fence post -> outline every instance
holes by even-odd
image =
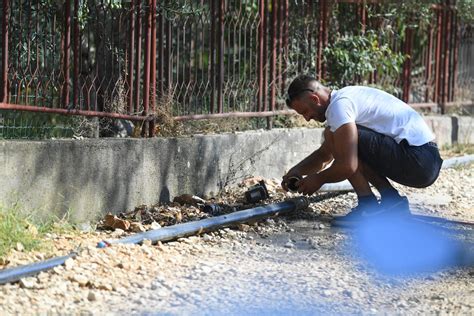
[[[143,115],[146,116],[149,114],[150,88],[150,72],[151,40],[151,36],[152,32],[151,27],[151,4],[152,0],[148,0],[145,4],[146,8],[145,15],[145,52],[144,61],[143,94]],[[149,122],[145,120],[142,130],[142,136],[148,136]]]
[[[63,72],[64,80],[62,89],[63,101],[63,108],[68,108],[69,104],[69,90],[70,70],[69,72],[70,64],[70,49],[71,41],[70,37],[71,29],[71,11],[70,0],[64,1],[65,13],[65,28],[64,32],[63,63]]]
[[[79,12],[79,0],[74,0],[74,19],[73,23],[74,29],[73,48],[74,52],[73,67],[73,106],[75,109],[79,102],[79,63],[80,45]]]
[[[258,38],[258,88],[257,103],[258,111],[262,111],[263,107],[262,105],[263,101],[263,87],[264,83],[263,80],[264,58],[264,39],[263,41],[264,35],[264,30],[265,16],[264,12],[265,8],[264,0],[259,0],[259,6],[258,4],[259,12]]]
[[[211,22],[210,29],[210,78],[211,84],[210,109],[210,113],[214,113],[215,97],[215,86],[216,82],[215,75],[215,4],[216,0],[210,0],[210,13],[211,17],[210,22]]]
[[[164,92],[164,37],[164,27],[162,10],[159,10],[157,18],[158,20],[157,24],[159,37],[158,38],[158,63],[159,61],[158,68],[158,96],[162,99]],[[163,2],[163,1],[164,0],[161,0],[161,6]]]
[[[455,28],[454,35],[454,41],[453,72],[452,87],[451,100],[449,101],[454,101],[455,99],[456,90],[457,86],[457,80],[458,62],[458,58],[460,39],[460,26],[458,22],[459,22],[457,14],[457,9],[455,9],[454,16],[454,20],[453,27]]]
[[[446,110],[445,105],[448,100],[449,79],[450,75],[449,71],[450,57],[450,49],[451,43],[450,39],[451,25],[450,21],[451,19],[451,11],[449,8],[449,2],[444,8],[445,15],[444,28],[445,33],[444,36],[444,53],[443,60],[444,64],[443,69],[443,79],[442,92],[443,114]]]
[[[262,73],[263,74],[262,81],[263,82],[262,87],[263,107],[263,111],[267,111],[268,107],[268,89],[267,84],[268,80],[267,73],[267,62],[268,50],[267,41],[268,37],[267,30],[268,26],[267,25],[268,11],[267,9],[269,0],[263,0],[263,22],[262,37],[263,35],[262,44],[263,48]]]
[[[282,42],[283,40],[282,47],[283,62],[282,77],[281,88],[283,93],[285,93],[287,74],[286,64],[288,48],[288,28],[289,30],[288,14],[289,0],[282,0],[283,2],[283,6],[282,10],[283,12],[283,16],[282,21],[283,19],[282,34],[283,37]]]
[[[135,88],[135,112],[139,114],[140,104],[140,89],[141,67],[141,53],[142,31],[141,22],[142,24],[141,13],[141,0],[136,0],[136,8],[137,12],[136,23],[136,65],[135,63],[136,68],[135,75],[136,73]]]
[[[219,63],[218,68],[219,66],[218,81],[218,113],[223,113],[223,98],[224,76],[224,35],[225,37],[224,30],[224,20],[225,0],[220,0],[218,10],[219,18],[218,16],[219,26],[218,33],[219,39],[218,52],[219,58],[218,56]]]
[[[432,89],[431,83],[432,65],[432,61],[433,39],[433,28],[430,28],[428,32],[429,32],[428,39],[428,46],[427,50],[426,63],[425,68],[426,66],[425,89],[425,102],[429,102],[430,92],[431,87]]]
[[[271,76],[270,106],[271,110],[274,111],[275,109],[276,97],[277,75],[277,64],[276,66],[277,58],[276,60],[277,54],[277,26],[278,10],[279,4],[277,0],[272,0],[272,18],[271,16],[272,25],[271,30],[272,34],[271,45],[272,49],[271,56],[271,64],[270,68]]]
[[[127,101],[128,109],[128,114],[132,114],[134,112],[133,107],[133,95],[134,73],[134,67],[135,55],[134,57],[135,51],[134,49],[135,43],[135,0],[130,1],[129,17],[130,21],[129,28],[130,35],[129,36],[129,50],[128,85]]]
[[[411,27],[407,27],[405,31],[404,54],[406,55],[406,59],[403,65],[403,93],[402,98],[404,102],[408,103],[409,99],[411,79],[411,66],[412,54],[413,30]]]
[[[277,76],[277,40],[278,16],[279,0],[272,0],[271,5],[272,10],[271,21],[271,50],[270,73],[270,79],[269,81],[271,86],[270,89],[270,107],[271,111],[275,111],[276,99],[276,88],[278,83]],[[267,129],[272,129],[273,121],[273,117],[267,117]]]
[[[151,65],[150,82],[151,87],[150,94],[150,109],[153,115],[155,113],[156,88],[156,47],[157,49],[156,40],[157,33],[156,30],[156,0],[152,0],[151,3],[151,52]],[[155,119],[150,122],[149,132],[149,136],[152,137],[155,135]]]
[[[1,74],[0,93],[0,103],[6,103],[8,100],[8,57],[9,26],[8,21],[9,14],[10,4],[9,0],[3,0],[3,7],[2,28],[3,32],[2,41],[2,53],[1,70],[2,76]]]
[[[435,64],[435,83],[434,98],[434,102],[440,103],[440,92],[441,62],[441,50],[442,40],[441,42],[442,36],[442,27],[443,13],[439,7],[436,7],[437,17],[437,29],[436,27],[437,34],[436,41]],[[440,109],[443,110],[443,108]]]
[[[318,79],[320,80],[324,78],[325,69],[323,62],[323,49],[327,46],[328,36],[328,32],[327,28],[328,24],[328,5],[327,0],[320,0],[319,5],[319,9],[318,34],[318,43],[317,62],[316,60]]]

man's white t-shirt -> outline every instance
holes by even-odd
[[[419,146],[434,140],[434,136],[428,126],[423,119],[417,112],[404,102],[390,94],[375,88],[360,86],[349,86],[341,89],[332,91],[331,96],[330,103],[326,111],[327,124],[332,132],[336,131],[339,127],[347,123],[352,122],[393,138],[398,144],[405,138],[410,145]]]

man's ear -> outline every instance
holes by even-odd
[[[315,93],[311,93],[310,95],[311,99],[317,103],[317,104],[321,104],[319,96]]]

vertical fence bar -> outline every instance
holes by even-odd
[[[366,15],[367,17],[366,10],[366,5],[365,1],[362,1],[360,4],[360,12],[361,28],[361,32],[364,33],[365,33],[366,27]]]
[[[159,37],[158,35],[158,88],[159,98],[163,97],[164,91],[164,44],[163,46],[164,29],[162,9],[160,9],[157,14],[158,14],[158,22],[157,24]],[[161,6],[162,6],[163,0],[161,0],[160,5]]]
[[[425,85],[425,102],[429,102],[430,92],[431,88],[432,88],[431,84],[432,64],[432,60],[433,38],[433,28],[429,29],[428,41],[428,45],[425,68],[426,66]]]
[[[268,91],[267,82],[268,84],[267,67],[268,48],[267,43],[268,36],[267,29],[267,19],[268,11],[267,9],[269,0],[263,0],[264,5],[263,18],[264,23],[263,24],[263,44],[262,42],[263,48],[263,84],[262,90],[263,102],[263,111],[267,111],[268,107]]]
[[[5,103],[8,102],[8,58],[9,53],[8,49],[9,33],[9,25],[8,21],[10,8],[10,0],[3,0],[3,5],[2,28],[3,32],[2,41],[2,51],[1,72],[0,95],[0,103],[3,102]]]
[[[150,82],[150,66],[151,44],[151,4],[152,0],[148,0],[145,5],[146,5],[145,16],[145,45],[144,60],[143,93],[143,114],[141,115],[147,116],[149,113],[149,106]],[[147,131],[149,127],[148,122],[145,122],[142,131],[142,136],[147,136]]]
[[[275,86],[276,84],[276,89],[280,89],[281,86],[282,88],[282,62],[283,64],[282,58],[283,48],[282,44],[283,34],[283,1],[285,0],[278,0],[277,21],[277,56],[277,62],[276,79]]]
[[[282,53],[283,57],[283,61],[282,64],[284,65],[282,71],[282,80],[281,87],[282,93],[285,93],[286,86],[287,73],[286,62],[288,58],[288,34],[289,24],[288,20],[289,16],[288,17],[289,0],[282,0],[283,2],[283,23],[282,30],[283,28],[282,34],[283,38],[282,41],[283,41],[282,46],[283,51]]]
[[[135,46],[135,0],[130,0],[129,17],[129,54],[128,77],[128,84],[127,99],[128,113],[131,114],[133,113],[133,94],[134,76]]]
[[[216,11],[215,4],[217,0],[210,0],[211,29],[210,40],[210,70],[211,90],[210,113],[214,113],[215,103],[215,92],[216,88],[215,69],[215,44],[216,38],[215,33],[215,21]]]
[[[318,42],[317,59],[316,63],[317,69],[317,76],[320,81],[323,77],[323,54],[322,54],[324,47],[324,43],[325,39],[324,34],[326,31],[326,20],[325,22],[326,13],[325,13],[327,5],[326,0],[320,0],[319,4],[319,8],[318,31]]]
[[[136,23],[136,65],[135,63],[136,68],[135,75],[136,73],[135,90],[135,113],[140,113],[140,90],[141,68],[141,52],[142,48],[141,44],[142,40],[142,30],[141,7],[141,0],[136,0],[136,8],[137,12]]]
[[[328,42],[329,38],[328,34],[329,24],[329,16],[332,2],[325,0],[324,2],[325,4],[323,14],[324,14],[323,33],[323,50],[328,46]],[[324,62],[322,60],[322,67],[321,65],[322,70],[321,79],[324,79],[326,75],[325,76],[326,70],[326,66]]]
[[[304,6],[305,12],[304,10],[305,21],[312,21],[313,13],[313,1],[309,0]],[[308,43],[307,50],[308,57],[309,56],[310,56],[313,49],[313,37],[311,33],[311,27],[310,29],[309,25],[305,31],[307,31],[307,35],[306,35]],[[312,24],[313,23],[309,24],[312,25]]]
[[[440,88],[441,66],[440,68],[441,62],[441,49],[442,41],[441,43],[442,35],[442,11],[438,8],[436,8],[437,16],[437,25],[436,29],[437,35],[436,41],[435,64],[435,81],[434,98],[433,102],[440,102]]]
[[[272,0],[271,5],[272,10],[271,21],[271,50],[270,73],[270,81],[269,79],[270,85],[270,110],[273,111],[275,110],[276,98],[277,76],[276,70],[277,70],[276,60],[277,52],[277,25],[278,11],[277,6],[278,8],[278,0]],[[273,117],[267,117],[267,129],[272,129],[273,125]]]
[[[443,74],[443,86],[442,99],[443,107],[445,107],[445,103],[447,103],[448,99],[449,75],[450,75],[449,71],[450,49],[450,40],[451,26],[450,22],[451,18],[451,11],[449,8],[449,0],[445,7],[445,16],[446,18],[444,22],[445,24],[444,28],[445,32],[444,37],[444,58],[443,63],[444,61]]]
[[[276,94],[276,69],[277,39],[276,40],[277,33],[277,0],[272,0],[271,4],[272,4],[271,28],[271,60],[270,69],[271,77],[269,81],[271,85],[270,90],[270,108],[273,112],[275,110]]]
[[[449,68],[449,74],[450,74],[449,78],[447,98],[447,102],[453,101],[452,100],[453,91],[454,75],[454,57],[455,59],[454,52],[455,48],[456,26],[456,12],[454,8],[450,8],[450,26],[449,43],[450,41],[449,50],[450,54],[449,63],[450,67]]]
[[[454,24],[455,32],[454,37],[453,68],[452,90],[451,100],[449,101],[455,101],[456,92],[457,86],[457,81],[458,63],[458,59],[460,40],[460,28],[458,16],[457,12],[457,8],[455,14],[454,18],[455,20]]]
[[[165,60],[166,72],[165,70],[166,82],[166,89],[167,93],[171,95],[170,97],[172,97],[175,91],[172,91],[173,77],[172,75],[173,71],[172,67],[173,67],[172,44],[172,28],[171,19],[167,18],[165,27],[166,39]],[[167,5],[168,5],[172,2],[168,1],[166,1]]]
[[[405,39],[403,51],[406,56],[406,60],[404,61],[403,68],[403,80],[402,78],[403,85],[403,89],[402,100],[407,103],[409,102],[410,87],[411,81],[411,70],[412,52],[413,30],[410,26],[405,29]]]
[[[73,106],[75,109],[79,102],[79,65],[80,45],[79,12],[79,0],[74,0],[74,22],[73,20],[74,34],[73,43],[74,47],[73,72]]]
[[[219,57],[218,58],[219,63],[218,68],[219,73],[218,74],[218,103],[218,112],[221,113],[223,112],[223,99],[224,77],[224,22],[225,0],[220,0],[218,10],[219,17],[219,21],[218,38],[219,36],[218,53]]]
[[[156,30],[156,0],[152,0],[151,3],[150,13],[151,19],[151,54],[150,59],[151,57],[150,69],[151,67],[150,76],[150,83],[151,87],[150,92],[150,110],[153,114],[155,112],[156,90],[156,47],[157,49],[156,40],[157,33]],[[154,120],[150,122],[149,135],[152,138],[155,134],[155,122]]]
[[[63,72],[64,80],[62,89],[63,101],[63,108],[67,108],[69,104],[69,90],[70,70],[69,72],[70,64],[70,48],[71,42],[70,44],[71,22],[71,10],[70,1],[68,0],[64,2],[65,12],[65,28],[64,32],[63,61]]]
[[[264,43],[263,39],[264,37],[264,20],[265,22],[264,13],[265,7],[264,0],[259,0],[259,6],[258,4],[259,11],[259,15],[258,38],[258,99],[257,101],[258,111],[262,111],[263,107],[263,86],[264,84],[263,79],[264,57],[264,47],[263,49]]]

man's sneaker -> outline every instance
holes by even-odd
[[[389,220],[410,218],[411,214],[407,197],[398,197],[396,198],[387,198],[383,200],[378,204],[373,203],[369,205],[358,206],[352,209],[347,215],[338,217],[333,220],[332,224],[336,226],[354,226],[364,221],[377,220]]]
[[[369,203],[371,204],[357,205],[356,207],[352,208],[350,212],[346,215],[337,217],[333,219],[332,224],[335,226],[354,226],[368,218],[374,217],[384,212],[378,203]]]
[[[381,200],[380,205],[384,212],[385,213],[389,216],[410,216],[411,214],[408,199],[405,197],[399,196],[401,197],[391,198],[386,198]]]

